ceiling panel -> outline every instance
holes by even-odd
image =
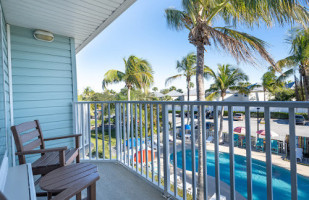
[[[75,38],[75,45],[77,53],[102,31],[114,20],[137,0],[59,0],[1,0],[2,5],[6,22],[13,25],[29,28],[46,30],[56,34],[67,36]]]

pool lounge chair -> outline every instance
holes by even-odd
[[[263,138],[258,138],[256,146],[256,150],[259,151],[260,150],[264,151],[264,142]]]
[[[296,159],[299,159],[300,161],[300,163],[303,159],[303,149],[301,148],[296,148]]]
[[[272,152],[278,154],[279,153],[278,142],[277,140],[271,140],[271,148]]]
[[[213,136],[209,136],[206,140],[206,143],[212,143],[214,139],[214,137]]]
[[[234,135],[234,146],[239,146],[239,135],[235,134]]]

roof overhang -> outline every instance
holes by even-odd
[[[75,44],[76,52],[79,52],[83,48],[128,8],[137,0],[94,0],[90,1],[78,0],[39,0],[1,0],[4,14],[6,21],[9,24],[27,28],[46,30],[56,34],[75,38]]]

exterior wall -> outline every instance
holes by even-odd
[[[4,154],[7,149],[7,148],[11,141],[9,136],[10,134],[9,126],[10,128],[10,124],[9,97],[9,74],[8,70],[7,49],[7,41],[6,26],[4,17],[1,8],[0,13],[1,13],[0,18],[0,50],[1,48],[0,57],[0,130],[0,166]],[[11,157],[10,155],[11,151],[8,151],[9,155],[7,156]]]
[[[49,42],[39,41],[33,38],[33,30],[14,26],[11,26],[12,69],[13,79],[13,93],[14,123],[19,124],[28,121],[39,120],[42,128],[44,137],[52,137],[73,134],[72,103],[76,98],[76,94],[75,53],[74,40],[67,37],[56,35],[53,42]],[[46,143],[46,147],[61,146],[73,146],[73,139],[65,139],[67,140],[55,141]]]

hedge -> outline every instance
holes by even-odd
[[[281,112],[271,112],[270,115],[271,115],[271,119],[288,119],[289,117],[289,113]],[[306,113],[295,113],[295,115],[302,115],[304,116],[307,121],[308,119],[308,114]],[[250,117],[256,118],[257,116],[257,112],[251,112],[250,115]],[[259,118],[264,118],[264,112],[259,112]],[[233,111],[233,114],[238,113],[246,114],[245,113],[244,111],[243,111]],[[228,111],[224,111],[224,116],[228,116]]]

